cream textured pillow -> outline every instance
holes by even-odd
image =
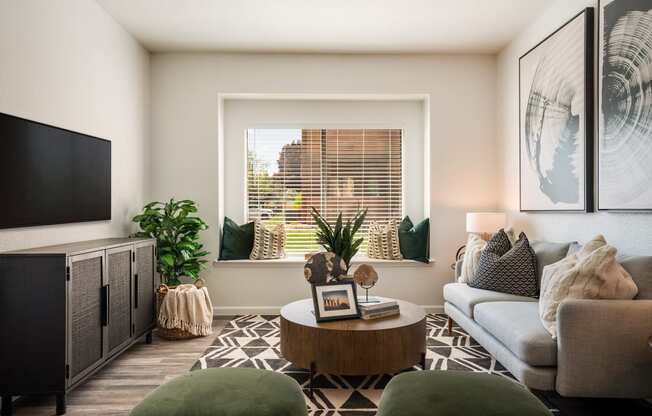
[[[403,258],[401,253],[398,232],[399,221],[389,220],[386,225],[382,225],[378,222],[372,221],[369,227],[368,234],[368,248],[367,250],[369,258],[392,260],[402,260]]]
[[[471,233],[468,237],[463,258],[460,275],[457,282],[464,283],[468,283],[474,276],[477,271],[481,254],[487,245],[486,241],[476,234]]]
[[[283,224],[279,224],[273,229],[269,229],[264,226],[260,220],[256,220],[254,227],[255,232],[253,248],[250,254],[250,260],[276,259],[283,258],[285,255],[284,249],[286,240],[286,232]]]
[[[562,301],[566,299],[632,299],[636,296],[638,289],[628,272],[616,261],[616,248],[607,244],[603,236],[599,235],[584,245],[581,250],[563,259],[544,268],[541,283],[539,306],[539,314],[544,326],[555,339],[557,335],[557,310]]]

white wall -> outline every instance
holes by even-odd
[[[597,17],[597,0],[557,0],[534,22],[501,52],[498,58],[497,85],[498,89],[497,98],[497,135],[500,148],[500,165],[502,169],[502,206],[510,213],[509,218],[517,230],[524,230],[531,238],[564,241],[578,240],[583,242],[599,233],[604,234],[607,240],[618,248],[622,252],[633,254],[650,254],[652,250],[652,215],[643,213],[615,213],[605,212],[585,214],[519,213],[518,143],[519,139],[518,122],[518,58],[567,21],[586,7],[595,7]]]
[[[149,66],[149,54],[128,34],[94,1],[81,0],[52,1],[42,0],[1,0],[0,5],[0,112],[6,113],[112,140],[112,221],[27,228],[0,231],[0,251],[89,239],[127,235],[131,231],[130,219],[142,205],[148,184]]]
[[[452,278],[450,267],[457,247],[464,242],[464,215],[467,210],[496,208],[498,202],[495,191],[498,186],[495,152],[495,57],[486,56],[302,55],[229,54],[180,54],[155,54],[152,58],[152,134],[155,145],[152,149],[152,197],[160,200],[172,197],[195,199],[199,204],[201,214],[212,228],[203,235],[207,246],[216,258],[218,241],[217,153],[218,93],[430,94],[431,140],[431,255],[436,261],[435,266],[378,266],[381,281],[373,293],[404,298],[423,305],[442,305],[442,286]],[[214,302],[220,312],[229,313],[271,311],[290,301],[309,296],[309,288],[302,275],[302,264],[284,265],[230,265],[221,263],[212,266],[204,273]]]

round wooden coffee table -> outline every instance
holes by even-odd
[[[417,364],[425,365],[426,339],[426,315],[423,308],[414,304],[399,300],[400,315],[374,320],[357,319],[317,323],[313,311],[314,307],[312,299],[305,299],[285,305],[281,311],[281,352],[284,358],[301,368],[311,369],[311,376],[317,371],[328,374],[347,375],[360,375],[393,374]]]

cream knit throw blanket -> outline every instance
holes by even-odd
[[[553,338],[557,338],[557,312],[561,303],[567,299],[632,299],[636,296],[638,289],[631,276],[616,260],[616,248],[608,245],[603,235],[599,235],[584,245],[580,251],[544,268],[541,284],[539,304],[539,314],[543,325]]]
[[[206,287],[197,288],[194,284],[182,284],[168,291],[162,302],[158,318],[159,325],[164,328],[171,329],[181,329],[197,336],[204,336],[212,334],[213,307]]]

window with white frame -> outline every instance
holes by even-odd
[[[401,218],[403,214],[402,129],[304,129],[256,128],[247,130],[247,173],[246,212],[249,220],[259,219],[268,224],[285,223],[287,235],[286,252],[291,253],[302,253],[319,250],[315,235],[316,227],[310,214],[312,206],[333,223],[341,211],[345,220],[352,217],[358,209],[369,209],[366,219],[357,237],[365,237],[369,222]],[[366,241],[360,251],[365,251]]]

